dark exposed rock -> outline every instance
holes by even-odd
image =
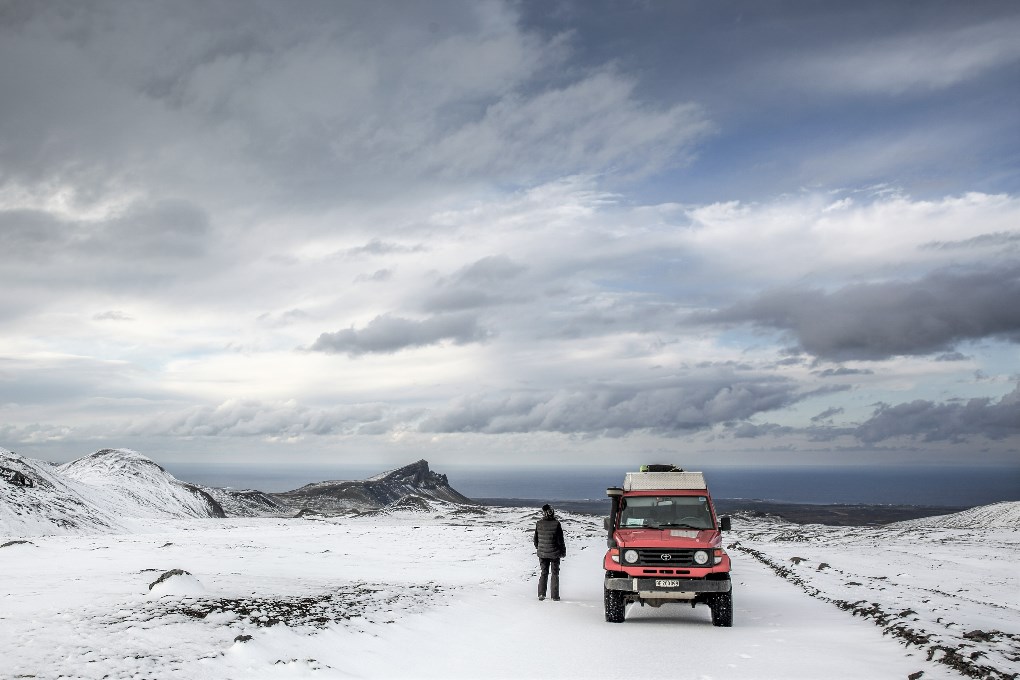
[[[227,516],[223,508],[217,500],[204,489],[198,486],[186,483],[181,483],[183,487],[190,491],[204,501],[211,517],[225,518]]]
[[[3,543],[0,548],[3,548],[15,545],[24,544],[35,545],[29,541],[25,540],[14,540]]]
[[[16,486],[28,487],[30,488],[35,486],[34,481],[23,473],[21,471],[5,467],[0,466],[0,477],[9,483]]]
[[[389,505],[387,509],[398,511],[425,512],[431,512],[433,509],[428,500],[418,495],[408,495]]]
[[[364,617],[378,610],[394,606],[419,606],[433,602],[444,595],[444,587],[429,581],[421,584],[403,584],[396,588],[393,584],[350,583],[321,594],[291,597],[192,598],[185,601],[153,602],[144,604],[155,615],[180,615],[201,620],[212,614],[231,613],[247,625],[264,628],[280,625],[320,628]],[[235,642],[247,642],[252,636],[235,637]]]
[[[214,499],[222,509],[226,516],[235,517],[284,516],[291,513],[292,509],[282,504],[267,493],[252,489],[237,490],[238,489],[201,486],[200,489]]]
[[[188,575],[191,573],[180,569],[173,569],[163,573],[158,579],[149,585],[149,590],[153,590],[153,587],[175,576]]]

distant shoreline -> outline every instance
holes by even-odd
[[[803,505],[856,504],[965,508],[1005,501],[1020,501],[1020,468],[1016,467],[976,468],[943,467],[821,468],[704,468],[705,473],[716,499],[739,499]],[[454,466],[434,466],[437,471],[447,475],[451,487],[467,497],[482,499],[540,499],[539,506],[554,499],[596,503],[605,498],[605,487],[620,483],[626,470],[581,467],[548,469],[500,468],[472,469]],[[170,465],[166,468],[179,479],[211,487],[260,490],[267,493],[285,492],[325,480],[361,480],[381,472],[377,467],[307,467]]]
[[[789,521],[802,524],[821,524],[837,526],[874,526],[913,519],[950,514],[968,509],[964,506],[958,507],[919,505],[854,504],[822,504],[792,503],[751,499],[714,499],[718,514],[752,513],[758,515],[777,515]],[[472,498],[483,506],[539,508],[546,503],[552,504],[557,510],[581,514],[601,515],[609,513],[609,499],[573,500],[503,498]]]

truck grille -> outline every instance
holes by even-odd
[[[694,549],[637,549],[639,556],[638,562],[635,565],[648,566],[671,567],[687,567],[708,566],[706,565],[697,565],[694,561],[693,555],[697,551]]]

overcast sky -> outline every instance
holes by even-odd
[[[1020,7],[1016,2],[755,2],[542,0],[533,2],[69,2],[0,1],[0,447],[60,462],[106,447],[131,447],[160,461],[313,463],[558,464],[667,461],[683,464],[937,462],[1020,464]]]

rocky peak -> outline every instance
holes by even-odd
[[[328,514],[353,509],[361,511],[374,510],[393,504],[408,496],[414,496],[432,500],[473,506],[474,502],[450,487],[447,475],[431,471],[427,460],[420,460],[414,463],[382,473],[361,481],[337,481],[314,483],[292,491],[273,495],[274,499],[297,510],[306,509]]]
[[[369,478],[368,482],[383,482],[389,484],[407,485],[418,488],[432,489],[449,486],[447,475],[443,474],[432,472],[427,461],[423,459],[416,462],[388,472]]]

